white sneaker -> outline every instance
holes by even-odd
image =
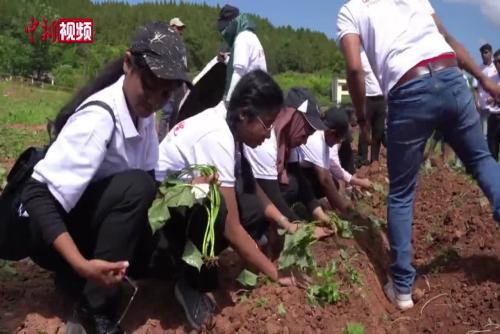
[[[414,302],[413,302],[411,294],[402,294],[398,293],[394,287],[393,282],[390,280],[384,287],[384,291],[387,297],[391,302],[393,304],[399,309],[404,311],[410,309],[414,307]]]

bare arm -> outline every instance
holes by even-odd
[[[234,188],[222,187],[219,189],[224,197],[228,212],[225,224],[225,230],[224,234],[226,238],[242,258],[250,264],[274,280],[278,280],[278,272],[275,266],[261,251],[253,239],[249,235],[242,226],[240,222],[235,192]]]
[[[358,34],[346,34],[341,40],[341,49],[344,55],[346,62],[347,85],[355,109],[358,122],[365,119],[365,81],[363,68],[360,54],[361,42]]]
[[[495,98],[495,100],[500,101],[500,87],[498,86],[482,72],[473,59],[464,47],[447,31],[437,15],[433,14],[432,16],[439,31],[444,37],[446,41],[452,48],[455,52],[457,56],[458,61],[461,67],[475,77],[482,86],[491,96]]]
[[[346,212],[344,211],[352,204],[342,197],[339,193],[331,175],[330,171],[324,168],[314,165],[314,169],[317,175],[324,192],[332,208],[336,208],[342,212]]]

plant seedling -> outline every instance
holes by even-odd
[[[335,304],[342,300],[342,299],[346,297],[344,293],[340,291],[339,284],[336,280],[335,276],[337,272],[337,268],[336,264],[333,260],[332,263],[328,266],[322,270],[316,273],[317,279],[318,280],[316,284],[311,284],[308,289],[307,293],[307,297],[308,301],[311,305],[318,306],[323,306],[327,304]]]
[[[355,322],[348,322],[348,323],[344,329],[343,332],[343,334],[363,334],[365,333],[365,329],[363,325]]]
[[[284,317],[286,314],[287,313],[283,303],[279,303],[281,304],[278,304],[277,308],[277,312],[280,317]]]
[[[316,266],[316,262],[311,252],[310,247],[316,240],[314,237],[314,232],[315,224],[307,224],[298,229],[294,234],[286,234],[283,249],[278,260],[278,267],[280,270],[293,269],[298,269],[307,272],[311,272]]]

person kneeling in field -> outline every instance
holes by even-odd
[[[290,229],[289,222],[280,220],[281,215],[255,182],[249,165],[241,151],[242,144],[252,147],[257,147],[273,132],[273,123],[282,108],[283,96],[281,89],[269,75],[259,69],[244,75],[235,88],[228,106],[223,102],[181,122],[172,129],[160,145],[160,156],[156,172],[156,179],[161,182],[166,178],[191,166],[202,165],[214,166],[217,171],[217,178],[211,182],[218,182],[221,196],[220,207],[214,223],[213,233],[215,237],[214,257],[230,245],[241,257],[247,263],[272,279],[284,285],[293,285],[294,277],[284,277],[278,272],[277,268],[261,251],[255,241],[260,239],[265,229],[262,225],[267,219],[256,220],[261,224],[253,224],[253,219],[241,220],[248,207],[258,203],[248,203],[240,197],[243,188],[245,192],[256,194],[255,201],[260,201],[261,211],[269,220],[279,222],[283,228]],[[207,227],[207,212],[203,206],[196,205],[190,209],[172,210],[170,219],[159,232],[167,241],[166,253],[177,261],[177,269],[182,271],[175,287],[175,296],[183,308],[190,325],[198,330],[214,312],[215,303],[206,293],[217,288],[217,267],[206,263],[199,270],[180,261],[188,239],[199,250],[203,249],[205,231]],[[198,176],[195,172],[186,181]]]
[[[171,93],[185,82],[190,84],[186,76],[180,37],[163,23],[155,22],[140,29],[125,56],[107,66],[89,85],[80,90],[62,110],[56,120],[56,126],[61,131],[43,159],[34,167],[34,171],[22,194],[22,204],[30,218],[31,242],[31,257],[35,263],[56,273],[56,283],[81,299],[74,318],[68,321],[67,332],[84,333],[84,327],[94,333],[123,333],[116,321],[119,315],[116,308],[120,290],[118,283],[123,280],[127,272],[139,274],[147,265],[152,238],[147,214],[156,192],[153,173],[158,157],[158,146],[154,115],[155,110],[165,104]],[[162,35],[163,39],[154,39],[158,35]]]
[[[342,181],[346,181],[347,184],[357,185],[362,187],[369,188],[372,184],[366,179],[360,179],[346,172],[340,165],[338,157],[338,148],[340,144],[349,134],[349,122],[348,115],[342,110],[334,107],[329,109],[326,113],[323,121],[328,129],[321,131],[317,131],[309,137],[306,143],[296,148],[296,155],[306,179],[315,195],[319,199],[325,197],[328,201],[329,207],[335,207],[338,196],[337,186],[333,177],[342,176]],[[345,200],[344,207],[352,207],[352,204]],[[332,151],[333,155],[336,159],[332,161]],[[341,173],[337,173],[340,169]]]

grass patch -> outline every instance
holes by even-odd
[[[10,127],[0,125],[0,157],[5,158],[17,158],[24,150],[30,146],[42,146],[48,143],[49,138],[45,129],[37,130],[14,128],[8,128]]]
[[[60,108],[69,100],[70,96],[69,92],[55,90],[36,87],[30,85],[17,82],[0,82],[0,124],[4,125],[9,124],[41,125],[46,123],[48,118],[54,118]]]

